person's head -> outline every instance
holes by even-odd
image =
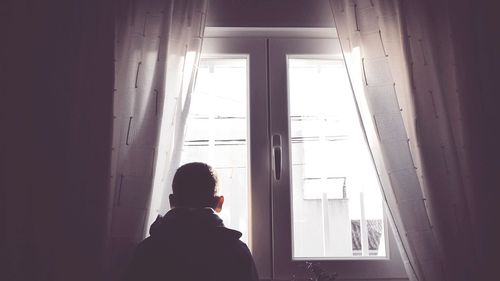
[[[208,164],[197,162],[193,162],[184,165],[178,168],[173,178],[172,187],[173,193],[169,196],[171,208],[180,207],[199,208],[206,207],[210,207],[220,213],[224,200],[224,196],[218,196],[218,180],[214,170]]]

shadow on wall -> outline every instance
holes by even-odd
[[[2,236],[0,248],[1,280],[103,280],[103,251],[106,226],[106,207],[108,192],[112,114],[113,82],[113,60],[114,34],[112,1],[59,1],[43,2],[30,1],[13,2],[7,7],[2,7],[2,35],[2,91],[0,104],[2,117],[1,173],[1,211]]]

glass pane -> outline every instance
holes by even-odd
[[[293,237],[293,258],[349,258],[367,256],[386,256],[382,201],[378,179],[360,125],[349,82],[343,62],[339,60],[288,58],[288,68],[292,175]]]
[[[248,160],[247,131],[247,59],[201,59],[195,90],[192,96],[191,105],[186,127],[185,139],[181,159],[181,164],[195,161],[208,163],[216,170],[219,180],[219,193],[225,197],[224,205],[220,217],[224,220],[224,224],[228,227],[243,232],[242,241],[248,244],[248,193],[247,166]]]

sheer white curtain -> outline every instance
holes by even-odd
[[[134,247],[143,237],[149,225],[148,218],[150,211],[156,214],[158,199],[163,190],[169,186],[166,180],[169,168],[176,165],[176,145],[181,142],[184,130],[183,118],[187,113],[189,105],[189,94],[194,84],[204,28],[206,11],[206,1],[194,0],[131,0],[129,1],[117,1],[116,8],[115,81],[114,98],[113,143],[109,211],[108,247],[112,275],[118,274],[126,263]]]
[[[331,6],[359,110],[380,178],[389,216],[393,226],[410,280],[473,280],[476,266],[475,261],[473,223],[471,219],[475,214],[473,202],[467,194],[467,183],[462,176],[466,170],[466,154],[463,149],[464,136],[457,90],[456,70],[451,39],[439,37],[444,34],[449,35],[448,19],[444,18],[433,18],[432,10],[443,8],[442,3],[430,4],[423,1],[370,1],[332,0]],[[448,53],[442,52],[448,46]]]
[[[205,22],[206,8],[206,1],[197,1],[197,5],[202,5],[203,9],[203,17],[197,17],[196,30],[188,29],[184,27],[176,29],[177,37],[184,39],[178,41],[176,45],[170,46],[169,55],[180,54],[183,56],[176,56],[177,62],[168,66],[166,87],[168,92],[172,92],[178,94],[168,96],[163,108],[164,115],[164,120],[161,125],[158,148],[158,159],[154,175],[153,188],[153,192],[147,221],[149,226],[156,219],[157,215],[163,215],[170,208],[168,197],[171,192],[171,183],[174,175],[179,165],[185,133],[187,117],[188,117],[191,103],[191,95],[195,85],[196,78],[202,44],[202,40]],[[189,32],[196,32],[195,36]]]

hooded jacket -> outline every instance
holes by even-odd
[[[170,281],[258,281],[256,268],[250,252],[246,244],[239,240],[242,234],[238,231],[226,228],[217,214],[210,208],[193,209],[183,208],[174,208],[163,217],[158,217],[150,229],[150,236],[140,243],[137,247],[129,267],[124,277],[123,281]]]

